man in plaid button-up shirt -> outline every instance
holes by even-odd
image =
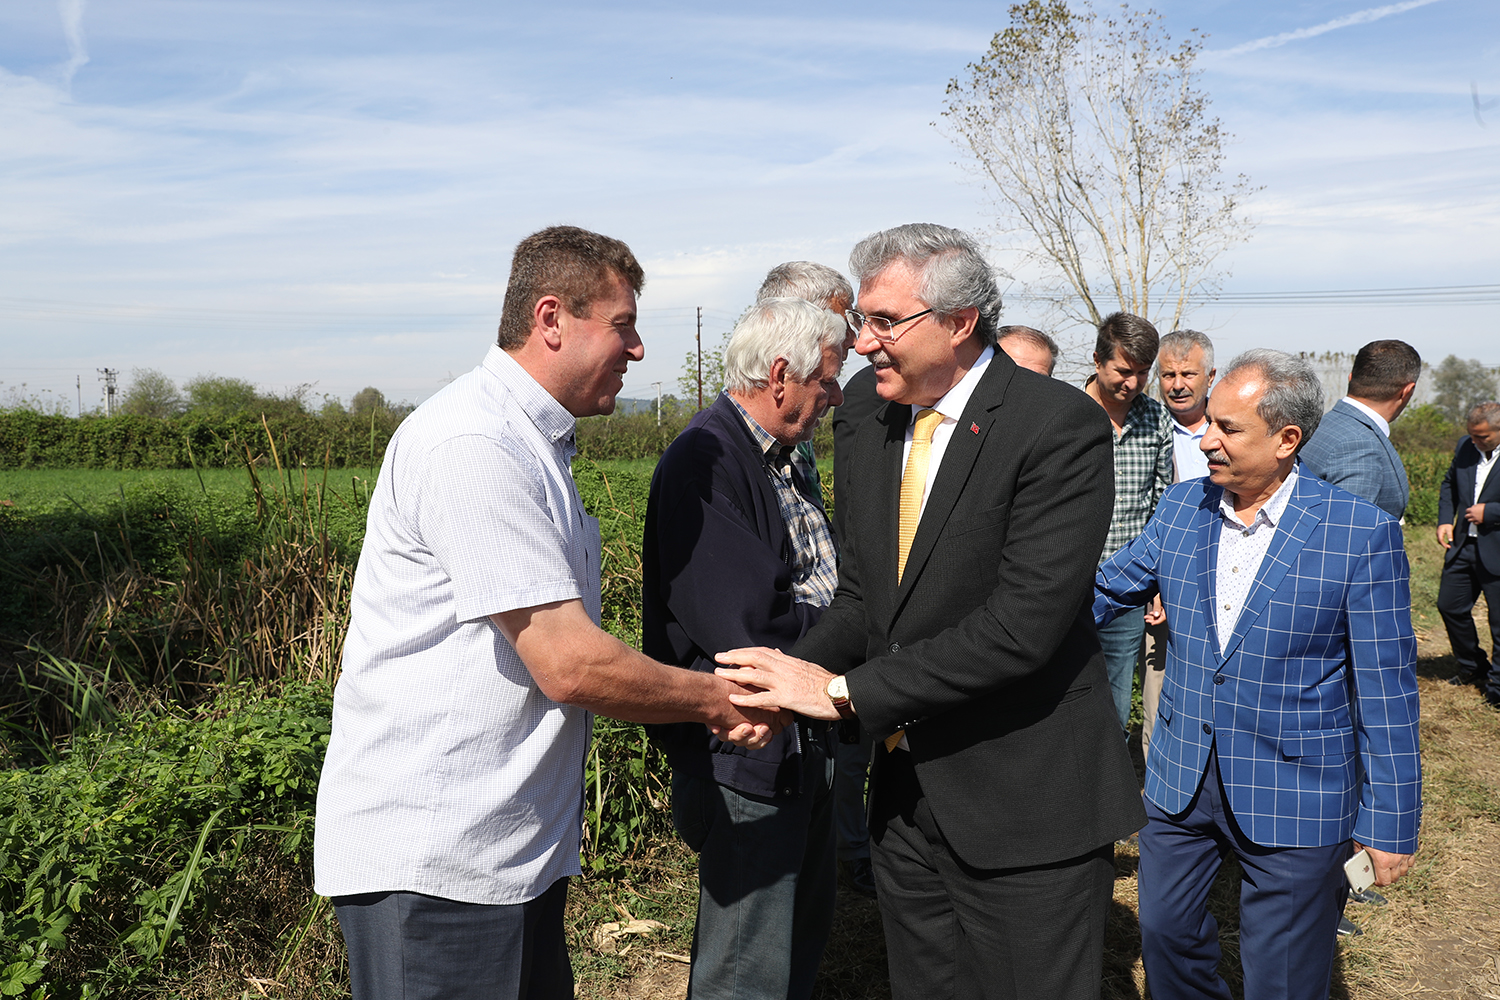
[[[1159,335],[1149,320],[1119,311],[1107,317],[1099,327],[1094,356],[1096,372],[1085,384],[1085,391],[1106,410],[1114,429],[1115,500],[1112,519],[1100,563],[1138,536],[1150,518],[1162,493],[1173,482],[1173,435],[1170,416],[1162,405],[1143,393],[1158,351]],[[1121,729],[1128,731],[1133,678],[1144,637],[1144,612],[1133,608],[1099,630]]]

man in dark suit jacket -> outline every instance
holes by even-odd
[[[1439,609],[1460,671],[1450,682],[1456,685],[1473,684],[1481,688],[1489,705],[1500,709],[1500,474],[1494,470],[1497,448],[1500,444],[1500,402],[1478,403],[1467,416],[1468,435],[1458,443],[1452,463],[1440,486],[1438,540],[1447,551],[1438,597]],[[1492,647],[1490,662],[1486,662],[1472,617],[1472,609],[1481,591],[1488,605]]]
[[[1356,356],[1349,380],[1348,394],[1322,418],[1315,433],[1303,448],[1300,457],[1307,469],[1323,480],[1371,501],[1399,520],[1409,500],[1409,484],[1403,462],[1389,439],[1390,425],[1410,403],[1421,369],[1421,358],[1411,346],[1398,340],[1381,340],[1363,346]]]
[[[1077,389],[1018,368],[994,343],[1000,301],[991,270],[971,238],[956,230],[919,223],[876,234],[855,247],[850,266],[860,282],[858,352],[871,358],[884,407],[860,425],[853,447],[838,592],[817,626],[787,655],[768,648],[721,653],[722,675],[763,690],[734,699],[823,718],[853,715],[878,738],[871,781],[871,835],[894,997],[1096,997],[1102,972],[1103,929],[1113,888],[1113,843],[1143,826],[1144,812],[1115,715],[1102,656],[1089,611],[1090,580],[1112,511],[1111,431],[1101,410]]]
[[[789,647],[811,627],[832,598],[837,577],[834,542],[816,482],[793,461],[794,447],[811,437],[818,421],[841,397],[837,378],[848,345],[845,319],[798,297],[758,301],[738,323],[725,351],[725,391],[668,447],[653,476],[643,542],[643,652],[660,661],[705,672],[714,669],[713,653],[752,643]],[[699,858],[700,894],[689,989],[699,1000],[792,1000],[809,997],[832,921],[836,872],[833,853],[833,751],[827,722],[803,719],[788,727],[760,750],[733,746],[699,723],[647,727],[672,764],[673,824]]]

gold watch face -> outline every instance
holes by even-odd
[[[846,680],[843,675],[836,676],[828,683],[826,692],[830,699],[836,702],[844,701],[848,699],[848,692]]]

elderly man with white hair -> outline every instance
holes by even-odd
[[[710,673],[719,651],[750,645],[789,648],[810,629],[833,598],[837,574],[833,536],[815,483],[792,458],[796,445],[810,439],[819,419],[843,398],[837,379],[845,357],[847,328],[844,319],[801,298],[771,298],[754,304],[737,325],[725,352],[725,392],[691,421],[663,455],[652,480],[644,538],[643,651],[659,661]],[[680,835],[699,855],[700,894],[688,995],[697,998],[808,998],[832,921],[836,881],[833,830],[833,746],[828,722],[800,718],[764,747],[750,752],[728,744],[699,723],[650,727],[673,769],[673,818]]]

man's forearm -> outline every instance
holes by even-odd
[[[545,695],[557,702],[586,708],[595,713],[628,721],[645,723],[695,721],[726,729],[750,721],[766,722],[760,718],[749,720],[727,700],[735,685],[713,675],[660,664],[596,627],[576,600],[492,615],[492,619],[507,637]]]

